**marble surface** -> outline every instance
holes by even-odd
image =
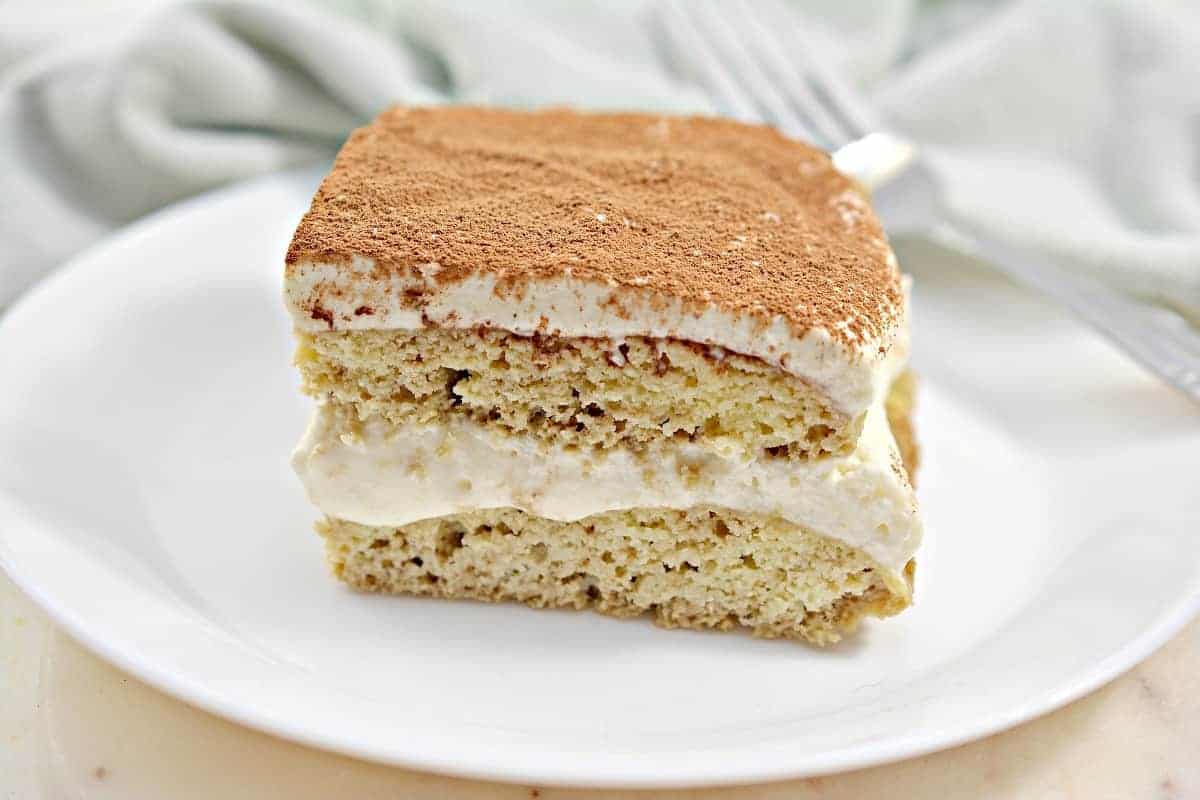
[[[901,763],[827,777],[747,787],[669,792],[581,791],[464,781],[380,766],[314,750],[245,729],[179,702],[114,669],[67,638],[4,576],[0,574],[0,797],[27,799],[119,798],[123,800],[173,800],[177,798],[412,798],[613,798],[636,797],[842,800],[861,797],[1037,799],[1183,800],[1200,797],[1200,620],[1195,621],[1147,661],[1104,688],[1048,716],[978,742]]]

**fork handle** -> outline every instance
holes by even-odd
[[[1088,275],[1066,270],[1035,250],[998,239],[984,232],[944,222],[933,231],[934,237],[946,245],[979,258],[1000,270],[1016,281],[1055,300],[1104,336],[1149,371],[1200,405],[1200,335],[1182,317],[1167,309],[1149,304],[1116,290]]]

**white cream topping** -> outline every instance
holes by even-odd
[[[707,344],[761,359],[803,379],[824,392],[834,407],[852,418],[863,412],[886,388],[890,375],[885,362],[906,361],[908,351],[906,309],[900,309],[880,340],[865,341],[851,347],[818,327],[798,336],[787,321],[778,315],[765,325],[760,319],[728,312],[712,305],[702,310],[687,309],[679,299],[571,278],[569,270],[562,279],[531,282],[519,295],[496,291],[496,276],[485,274],[443,284],[437,280],[438,264],[422,265],[414,273],[375,277],[373,261],[356,257],[349,266],[304,261],[289,268],[284,293],[296,327],[305,331],[385,329],[418,329],[427,325],[464,328],[491,326],[522,335],[537,333],[554,336],[619,338],[633,336],[677,339]],[[313,317],[313,308],[320,308],[321,316]]]
[[[734,452],[719,452],[695,443],[666,440],[641,457],[622,447],[606,451],[555,448],[530,438],[507,436],[465,419],[446,425],[391,427],[382,422],[368,422],[358,435],[337,434],[327,407],[318,408],[306,434],[293,455],[293,464],[312,500],[325,514],[363,524],[399,526],[422,519],[482,508],[514,507],[542,517],[565,521],[613,510],[641,507],[685,508],[711,504],[745,512],[776,515],[865,551],[883,567],[899,574],[918,546],[922,535],[913,490],[895,466],[900,460],[880,402],[869,410],[857,448],[851,454],[801,462],[771,458],[745,460]]]

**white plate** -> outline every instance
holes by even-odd
[[[925,378],[918,422],[926,456],[920,487],[929,534],[920,562],[917,607],[897,619],[869,624],[861,637],[829,652],[742,636],[673,631],[587,614],[353,594],[327,576],[310,509],[286,462],[308,412],[290,362],[290,330],[280,299],[281,253],[316,181],[307,174],[275,177],[192,201],[139,224],[78,259],[20,302],[0,324],[0,559],[11,576],[64,627],[97,653],[165,691],[237,721],[320,747],[411,767],[503,780],[590,785],[673,785],[741,782],[842,770],[925,752],[993,732],[1069,701],[1134,664],[1183,624],[1200,598],[1200,415],[1073,326],[1000,284],[918,275],[918,365]]]

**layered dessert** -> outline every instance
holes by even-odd
[[[833,643],[867,617],[892,615],[910,605],[914,555],[922,534],[914,494],[906,291],[896,261],[863,194],[823,153],[765,128],[716,119],[451,108],[391,109],[350,137],[295,233],[286,258],[285,295],[299,342],[295,361],[317,409],[292,461],[322,519],[317,525],[335,576],[366,591],[594,609],[618,616],[649,614],[666,626],[749,629],[757,635]]]

